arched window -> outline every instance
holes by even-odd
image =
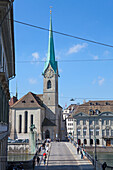
[[[84,144],[87,144],[87,140],[85,138],[84,140]]]
[[[22,115],[19,115],[19,133],[23,132],[22,131]]]
[[[23,132],[27,133],[27,129],[28,121],[28,113],[29,112],[25,111],[25,131]]]
[[[93,139],[90,139],[90,145],[93,145]]]
[[[31,125],[33,125],[33,115],[31,115]]]
[[[51,87],[51,82],[52,81],[48,80],[47,85],[47,89],[50,89]]]
[[[99,145],[100,141],[99,143],[99,139],[96,139],[96,144]]]

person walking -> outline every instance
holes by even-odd
[[[40,157],[38,155],[37,157],[37,165],[39,165],[40,161]]]
[[[81,159],[83,159],[83,153],[81,149]]]

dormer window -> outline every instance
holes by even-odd
[[[31,100],[31,103],[34,103],[34,100]]]
[[[90,115],[94,115],[94,111],[91,109],[90,108],[89,113]]]
[[[110,105],[110,103],[106,102],[106,105]]]
[[[23,99],[22,103],[26,103],[25,99],[24,101]]]
[[[100,113],[100,112],[97,108],[95,111],[97,115]]]
[[[50,89],[51,87],[51,82],[52,81],[48,80],[47,85],[47,89]]]

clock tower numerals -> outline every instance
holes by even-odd
[[[52,78],[54,76],[54,72],[51,68],[47,70],[44,75],[45,78]]]

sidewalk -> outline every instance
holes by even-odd
[[[79,166],[81,170],[94,170],[95,169],[91,162],[85,157],[84,159],[81,159],[81,155],[79,154],[77,154],[77,149],[72,143],[66,142],[68,143],[65,143],[73,155],[76,161],[77,161],[77,165]]]

